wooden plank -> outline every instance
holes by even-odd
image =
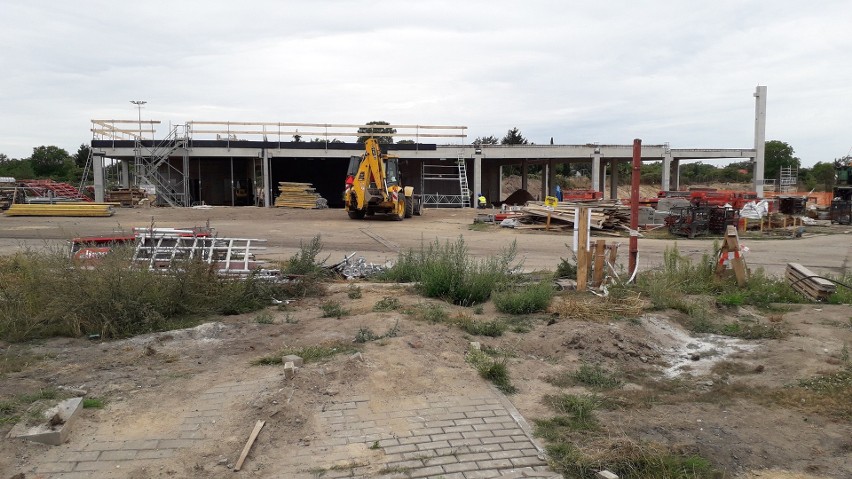
[[[589,234],[589,225],[587,213],[588,207],[579,207],[579,215],[577,252],[577,291],[585,291],[587,288],[588,272],[587,251],[586,246]]]
[[[595,243],[594,268],[593,271],[593,287],[600,287],[604,279],[605,251],[606,245],[604,239],[598,239]]]
[[[258,435],[266,422],[258,420],[235,466],[233,471],[239,471]]]

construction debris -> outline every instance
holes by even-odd
[[[92,202],[93,200],[87,196],[82,194],[78,189],[67,183],[54,181],[50,179],[44,179],[40,180],[21,180],[18,185],[26,190],[27,197],[29,197],[28,201],[36,202],[35,198],[43,198],[52,201],[58,200]]]
[[[283,182],[279,182],[278,188],[280,193],[275,200],[274,205],[277,207],[283,207],[309,209],[321,209],[328,208],[327,200],[317,193],[311,183]]]
[[[364,278],[376,275],[382,272],[391,266],[387,262],[383,264],[376,264],[371,262],[367,262],[364,257],[359,257],[355,258],[356,252],[344,257],[343,261],[328,267],[331,271],[341,274],[347,279]]]
[[[141,188],[135,187],[133,188],[118,188],[109,190],[106,192],[105,199],[108,202],[113,202],[118,203],[123,207],[130,207],[138,205],[142,200],[147,198],[147,192]]]
[[[65,400],[60,402],[54,406],[43,411],[35,410],[42,404],[37,402],[33,406],[30,411],[31,415],[43,419],[41,423],[34,426],[30,424],[31,417],[22,420],[8,434],[8,438],[18,438],[49,445],[59,446],[67,440],[72,423],[82,409],[82,398],[78,397]]]
[[[547,207],[541,202],[531,202],[515,211],[495,215],[495,220],[517,220],[500,224],[506,226],[514,225],[514,229],[544,229],[560,231],[573,229],[575,221],[575,208],[583,206],[591,208],[591,215],[590,227],[597,230],[628,229],[625,224],[629,222],[629,209],[616,200],[610,201],[568,202],[560,202],[554,207]]]
[[[809,269],[797,263],[788,263],[785,273],[786,278],[789,280],[792,288],[814,301],[823,301],[828,299],[836,290],[835,284],[827,280],[820,277]]]
[[[265,424],[265,421],[258,420],[252,432],[249,437],[247,442],[233,470],[238,472],[241,468],[249,452],[261,430]]]
[[[76,217],[108,217],[113,215],[114,211],[111,205],[107,204],[81,203],[70,203],[66,202],[55,204],[13,204],[3,213],[8,216],[53,216]]]

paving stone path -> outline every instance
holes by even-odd
[[[331,479],[341,477],[420,478],[463,479],[486,478],[559,477],[548,468],[542,452],[530,437],[527,424],[511,404],[501,393],[483,383],[470,385],[468,394],[458,396],[381,397],[353,396],[330,400],[315,416],[319,436],[308,445],[293,446],[284,457],[266,465],[282,477]],[[35,473],[45,478],[66,479],[112,477],[126,477],[130,471],[144,466],[157,467],[157,460],[172,457],[182,449],[200,445],[204,441],[213,441],[222,435],[216,424],[237,400],[255,395],[269,387],[278,387],[281,378],[276,373],[265,379],[215,385],[200,395],[172,431],[164,431],[159,437],[124,439],[120,435],[79,438],[65,445],[49,449],[37,462]]]

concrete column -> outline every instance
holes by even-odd
[[[548,195],[556,195],[554,190],[557,184],[556,179],[556,160],[549,160],[547,168],[548,172],[548,183],[547,181],[548,189]]]
[[[272,193],[270,183],[270,160],[267,149],[262,149],[262,167],[264,199],[264,207],[268,208],[272,207],[271,194]]]
[[[602,163],[600,154],[595,154],[592,158],[591,189],[595,191],[602,191],[601,182],[601,167]]]
[[[663,191],[669,191],[671,183],[671,178],[672,156],[670,150],[664,154],[662,165],[662,174],[661,183]]]
[[[610,199],[618,199],[618,192],[617,190],[619,178],[618,177],[618,164],[614,158],[610,163],[610,167],[611,171],[610,176]]]
[[[482,154],[475,154],[473,160],[473,190],[472,194],[477,195],[483,193],[482,176]],[[475,201],[474,206],[478,204],[478,200]]]
[[[105,201],[105,196],[104,177],[103,173],[104,167],[104,156],[100,155],[93,155],[92,158],[95,201],[101,203]]]
[[[121,176],[121,186],[124,188],[129,188],[130,184],[129,177],[129,162],[126,160],[120,160]]]
[[[527,159],[522,160],[521,170],[522,181],[521,188],[528,191],[528,163]]]
[[[673,190],[677,191],[680,190],[680,159],[673,159],[674,169],[675,172],[673,180]]]
[[[754,96],[756,98],[755,103],[755,152],[753,175],[754,189],[760,199],[764,197],[763,187],[764,181],[765,139],[766,121],[766,112],[767,90],[767,86],[757,86]]]

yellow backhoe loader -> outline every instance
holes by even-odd
[[[346,211],[351,219],[360,219],[377,214],[389,215],[394,221],[422,214],[422,205],[420,195],[415,195],[413,186],[403,186],[400,176],[398,157],[382,153],[379,143],[373,138],[368,138],[365,143],[365,154],[351,157],[347,175],[344,197]]]

